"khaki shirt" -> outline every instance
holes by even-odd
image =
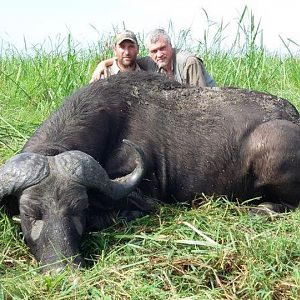
[[[119,67],[117,63],[117,59],[115,59],[113,63],[110,67],[107,68],[108,76],[115,75],[122,71]],[[135,70],[131,70],[133,71],[137,71],[141,70],[141,69],[137,63],[136,66]]]
[[[181,52],[175,49],[173,49],[172,69],[173,73],[173,78],[180,83],[191,86],[199,86],[203,87],[206,86],[211,87],[216,86],[216,83],[212,77],[207,72],[201,59],[192,54]],[[149,56],[141,58],[139,57],[137,61],[139,65],[143,70],[155,72],[164,73],[164,69],[158,69],[157,65],[153,61]]]

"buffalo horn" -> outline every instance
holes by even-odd
[[[108,176],[107,172],[104,169],[93,157],[83,152],[76,150],[64,152],[54,157],[57,170],[63,175],[71,178],[71,179],[88,187],[96,188],[113,199],[119,199],[124,197],[134,190],[141,180],[145,171],[144,154],[142,150],[134,144],[126,139],[122,141],[134,149],[136,160],[136,166],[133,171],[125,176],[111,180]]]
[[[0,169],[0,199],[5,196],[13,194],[17,192],[22,191],[26,188],[36,184],[46,177],[49,173],[49,166],[46,157],[42,155],[34,153],[22,153],[13,157],[6,162]]]

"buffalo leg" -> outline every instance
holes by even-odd
[[[295,208],[299,205],[300,195],[300,130],[299,126],[288,121],[284,120],[275,120],[264,123],[255,129],[248,139],[244,151],[247,168],[254,177],[254,188],[263,195],[263,199],[267,201],[268,205],[263,207],[276,212],[286,211]]]

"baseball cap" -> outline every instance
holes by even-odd
[[[127,40],[131,41],[137,45],[138,45],[137,39],[135,34],[131,31],[127,30],[117,34],[115,38],[115,45],[119,45],[121,43],[125,40]]]

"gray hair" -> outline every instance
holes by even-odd
[[[146,37],[146,47],[147,47],[151,44],[155,43],[161,38],[163,38],[166,42],[172,46],[171,39],[167,32],[163,29],[159,28],[157,29],[155,29],[149,32]]]

